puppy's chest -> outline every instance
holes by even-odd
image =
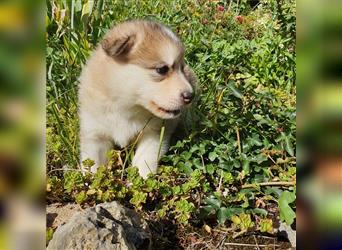
[[[128,118],[126,117],[122,114],[110,114],[112,115],[106,117],[106,122],[105,126],[107,130],[107,133],[109,133],[113,140],[115,144],[121,147],[123,147],[127,146],[134,137],[143,129],[145,124],[144,120],[136,118]]]

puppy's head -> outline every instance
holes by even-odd
[[[136,104],[142,106],[158,117],[164,119],[171,119],[177,117],[186,106],[191,103],[194,96],[196,78],[194,74],[184,62],[184,48],[179,38],[169,29],[159,23],[148,21],[129,21],[121,24],[113,28],[105,37],[101,44],[102,48],[108,57],[115,61],[117,66],[115,73],[129,89],[125,94]]]

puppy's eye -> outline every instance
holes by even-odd
[[[169,69],[169,67],[165,65],[166,66],[158,67],[156,68],[156,72],[161,75],[164,75],[168,73]]]

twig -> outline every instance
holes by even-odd
[[[237,140],[239,154],[241,154],[241,145],[239,132],[238,128],[236,128]]]
[[[278,165],[274,160],[268,153],[267,156],[277,167]]]
[[[48,172],[47,175],[51,175],[49,174],[56,171],[75,171],[82,172],[84,171],[80,169],[66,168],[56,168],[58,169],[53,169]]]
[[[234,230],[234,228],[230,227],[232,228],[228,228],[220,227],[221,228],[213,229],[211,230],[215,231],[223,233],[222,232],[224,233],[229,232],[235,231]]]
[[[218,193],[221,189],[222,182],[223,176],[223,170],[221,170],[221,174],[218,187],[217,189]]]
[[[202,155],[200,155],[202,163],[203,170],[204,168],[205,170],[205,167],[204,160]]]
[[[159,147],[158,151],[157,160],[158,161],[160,157],[160,154],[161,150],[164,137],[165,127],[164,122],[166,121],[163,121],[163,126],[161,127],[160,134]]]
[[[216,249],[221,249],[221,248],[223,245],[225,241],[228,236],[227,237],[227,232],[222,238],[218,244],[216,245]]]
[[[257,240],[254,234],[253,237],[255,241],[257,250],[260,250]]]
[[[242,235],[248,231],[245,229],[241,231],[232,236],[233,240],[234,239]]]
[[[128,158],[132,153],[134,149],[134,148],[140,139],[140,138],[142,135],[144,130],[152,119],[152,116],[146,123],[143,128],[139,132],[137,136],[131,145],[126,146],[125,148],[131,147],[130,152],[129,150],[128,155],[125,156],[125,159],[123,164],[122,167],[121,180],[123,180],[124,171],[125,169]]]
[[[289,182],[282,181],[284,182],[265,182],[250,184],[246,184],[242,185],[242,188],[248,188],[258,186],[293,186],[297,183],[295,181]]]
[[[239,243],[234,243],[228,242],[230,243],[224,243],[224,245],[237,246],[247,246],[256,247],[256,246],[255,244]],[[268,247],[271,245],[257,245],[260,247]],[[274,245],[278,247],[280,246],[278,245]]]
[[[262,235],[257,235],[258,238],[273,239],[275,239],[275,237],[271,237]]]

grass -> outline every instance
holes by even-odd
[[[87,205],[115,199],[135,208],[149,219],[168,218],[174,226],[199,228],[205,225],[229,229],[232,236],[239,236],[251,232],[274,234],[276,226],[281,220],[291,225],[295,218],[296,163],[295,148],[296,91],[295,86],[295,1],[284,1],[281,5],[274,1],[261,1],[255,6],[256,1],[159,1],[93,1],[55,1],[48,1],[47,24],[47,143],[48,201],[74,201]],[[177,141],[162,160],[160,173],[144,181],[137,174],[136,169],[130,167],[132,151],[131,147],[109,153],[110,163],[102,168],[95,176],[83,176],[77,170],[79,152],[78,137],[77,98],[77,77],[91,50],[113,24],[129,19],[138,18],[155,19],[171,27],[182,39],[186,47],[186,61],[199,77],[200,93],[197,104],[186,127],[189,132],[186,137]],[[129,189],[127,183],[134,183]]]

